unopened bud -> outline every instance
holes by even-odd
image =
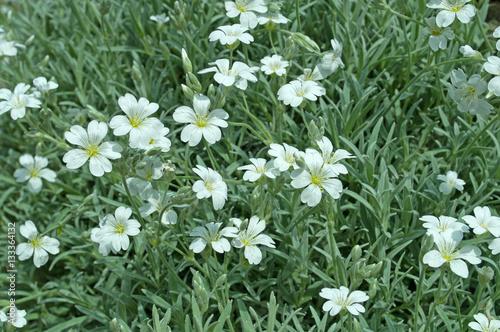
[[[100,5],[99,7],[99,11],[103,16],[109,13],[111,5],[111,2],[108,0],[103,0]]]
[[[312,142],[316,142],[316,141],[321,139],[323,136],[319,129],[316,125],[313,119],[310,123],[309,125],[309,129],[308,134],[309,138]]]
[[[110,330],[113,332],[120,332],[121,330],[121,326],[118,322],[116,318],[113,318],[110,322]]]
[[[195,75],[193,73],[189,72],[186,75],[186,80],[188,87],[189,87],[195,92],[199,94],[202,90],[202,87],[199,81]]]
[[[360,332],[361,330],[360,324],[359,323],[357,319],[355,318],[353,318],[353,331],[356,332]]]
[[[362,254],[362,250],[360,246],[359,245],[355,245],[357,246],[354,246],[351,252],[351,257],[354,262],[358,261],[360,258]]]
[[[320,53],[320,49],[317,43],[314,41],[309,37],[301,33],[297,32],[294,32],[291,37],[296,44],[301,47],[308,51],[318,53]]]
[[[285,59],[289,61],[294,55],[296,50],[295,42],[293,41],[292,37],[288,37],[285,42],[285,47],[283,53]]]
[[[162,151],[162,147],[157,147],[153,148],[148,151],[147,151],[146,155],[149,156],[154,156],[160,154]]]
[[[268,12],[279,12],[281,8],[281,4],[276,2],[271,2],[270,4],[269,2],[268,8]]]
[[[104,114],[103,114],[96,109],[92,106],[90,105],[86,105],[86,106],[89,110],[89,116],[94,119],[99,120],[97,121],[107,122],[107,119]]]
[[[132,74],[133,78],[138,84],[142,83],[142,75],[139,64],[134,60],[133,63],[132,70]]]
[[[420,261],[422,262],[423,260],[423,256],[427,253],[433,248],[434,244],[434,239],[432,234],[430,235],[424,235],[424,236],[421,243],[421,248],[419,256]]]
[[[188,56],[187,53],[183,47],[181,51],[182,61],[185,72],[189,73],[193,72],[191,71],[193,70],[191,61]]]
[[[494,276],[494,272],[492,268],[487,266],[480,268],[478,268],[479,280],[480,284],[483,286],[485,286],[488,282],[492,280]]]
[[[376,295],[378,287],[378,280],[376,277],[370,286],[368,293],[368,295],[370,298],[374,298]]]
[[[160,47],[162,51],[162,53],[165,59],[168,59],[170,57],[171,53],[168,47],[165,43],[160,43]]]
[[[183,84],[181,84],[181,87],[184,94],[189,100],[193,100],[194,96],[194,93],[192,89],[187,86]]]
[[[32,35],[26,40],[25,45],[26,47],[30,46],[33,42],[35,38],[35,35]]]

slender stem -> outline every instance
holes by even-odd
[[[247,128],[250,131],[258,138],[263,141],[266,141],[266,139],[264,138],[255,131],[252,127],[245,123],[233,122],[228,122],[229,125],[239,126]]]
[[[412,22],[422,26],[424,27],[428,26],[422,22],[395,11],[391,8],[388,6],[387,5],[384,9],[388,12],[393,14],[401,18]]]
[[[301,25],[299,13],[299,0],[296,0],[295,7],[296,11],[296,15],[298,30],[300,33],[301,29]]]
[[[207,144],[206,140],[203,140],[210,159],[212,164],[212,167],[220,172],[222,172],[220,167],[216,160],[215,159],[213,154],[210,148],[208,142]]]
[[[199,53],[204,57],[206,61],[210,61],[210,60],[206,54],[202,51],[201,50],[191,39],[187,33],[184,33],[185,38],[189,41],[189,42],[197,51]]]
[[[463,331],[463,329],[461,315],[460,307],[459,302],[456,293],[455,287],[452,287],[452,291],[454,298],[455,301],[458,318],[459,325],[460,327],[460,331]]]
[[[261,220],[265,219],[264,218],[264,183],[263,185],[264,179],[261,178],[259,181],[260,191],[260,202],[259,215]]]
[[[435,309],[437,305],[437,301],[433,301],[428,316],[424,330],[425,331],[429,331],[428,329],[434,313]],[[438,295],[438,300],[442,299],[441,298],[441,291],[443,278],[445,269],[443,265],[441,268],[439,280],[438,288],[436,292]]]
[[[272,30],[269,30],[269,37],[271,45],[275,54],[277,55],[277,52],[274,45],[272,35]]]
[[[145,224],[140,212],[131,195],[129,190],[128,185],[125,178],[123,174],[121,174],[122,181],[127,194],[127,196],[136,213],[143,230],[145,231],[146,229]]]
[[[269,133],[264,127],[261,121],[254,115],[250,112],[248,106],[245,95],[243,91],[240,91],[244,102],[245,107],[241,106],[241,105],[234,94],[233,92],[233,96],[237,103],[243,110],[252,120],[259,128],[266,138],[267,140],[272,141],[272,138]]]
[[[420,299],[422,285],[424,281],[425,275],[426,266],[422,265],[420,269],[418,285],[417,286],[416,297],[414,315],[414,327],[413,331],[416,332],[418,331],[418,318],[419,310],[418,312]]]
[[[298,107],[300,108],[301,115],[305,124],[307,130],[309,133],[309,125],[306,119],[304,110],[303,106]]]
[[[217,272],[217,279],[221,276],[219,268],[218,260],[216,254],[215,250],[212,250],[215,263]],[[225,306],[227,305],[226,299],[224,295],[224,290],[221,284],[220,288],[221,287],[220,291],[221,291],[222,304]]]
[[[480,22],[482,22],[479,17],[478,12],[478,11],[476,8],[475,13],[476,22],[478,22],[478,26],[481,32],[483,38],[490,52],[490,54],[494,54],[494,50],[490,43]],[[477,3],[476,3],[473,5],[477,8]],[[475,0],[474,2],[476,2]]]
[[[190,288],[179,276],[177,272],[172,268],[164,256],[163,252],[158,248],[158,252],[160,253],[160,258],[164,264],[171,273],[183,287],[187,290],[191,289]]]

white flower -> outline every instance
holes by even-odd
[[[299,151],[297,148],[290,146],[285,143],[281,145],[274,143],[272,143],[268,152],[270,155],[275,157],[274,162],[274,167],[281,172],[285,171],[292,167],[295,169],[299,168],[296,162],[296,159],[299,158]]]
[[[423,263],[435,268],[439,267],[448,262],[452,271],[453,272],[463,278],[467,278],[469,272],[466,263],[462,260],[465,260],[472,264],[477,264],[481,263],[481,259],[479,258],[481,251],[476,247],[471,245],[467,245],[458,250],[457,248],[463,237],[463,233],[460,231],[449,229],[441,233],[433,233],[434,241],[438,248],[438,250],[432,250],[425,254],[423,258]]]
[[[145,156],[142,161],[145,165],[141,168],[136,171],[136,177],[128,178],[126,182],[129,188],[130,194],[133,196],[139,194],[141,198],[146,199],[145,197],[149,197],[149,193],[147,193],[153,189],[150,181],[157,180],[163,176],[164,164],[154,156]]]
[[[304,74],[301,75],[297,77],[297,80],[304,82],[307,81],[312,81],[317,82],[320,80],[324,79],[329,73],[325,72],[325,71],[321,65],[319,66],[315,66],[313,70],[312,70],[308,68],[304,69]]]
[[[271,161],[267,161],[263,158],[250,158],[250,162],[254,165],[247,165],[239,167],[238,166],[238,170],[244,170],[246,171],[243,176],[243,179],[246,181],[254,182],[261,178],[261,177],[265,175],[269,178],[276,178],[276,171],[273,167],[275,162]]]
[[[114,129],[113,134],[116,136],[121,136],[130,133],[129,146],[132,148],[138,148],[145,145],[150,141],[152,133],[160,131],[163,125],[156,117],[148,117],[159,109],[159,105],[155,103],[151,103],[145,98],[141,98],[138,100],[132,95],[128,93],[124,96],[119,97],[118,102],[119,106],[126,115],[118,115],[113,117],[110,122],[110,127]]]
[[[258,21],[257,15],[253,12],[263,13],[267,12],[268,9],[263,0],[236,0],[234,1],[225,1],[225,7],[227,16],[232,18],[240,16],[240,23],[245,27],[256,28]]]
[[[457,222],[457,219],[451,217],[445,216],[440,216],[438,220],[435,216],[428,215],[420,217],[419,220],[424,221],[423,227],[427,229],[427,235],[433,235],[437,233],[441,233],[448,229],[457,230],[465,233],[469,231],[467,226],[463,223]]]
[[[491,251],[492,249],[492,254],[495,255],[499,253],[500,253],[500,238],[495,238],[490,244],[488,247]]]
[[[257,78],[252,73],[259,68],[257,67],[250,67],[244,63],[237,61],[234,62],[231,68],[229,68],[230,63],[228,59],[219,59],[214,62],[208,64],[217,67],[212,67],[202,70],[197,73],[201,74],[211,72],[215,72],[214,77],[215,81],[227,87],[234,85],[242,90],[246,90],[246,81],[257,82]]]
[[[321,96],[325,94],[326,90],[316,82],[312,81],[308,81],[302,82],[298,80],[295,80],[281,87],[278,91],[278,100],[282,100],[285,105],[289,105],[292,107],[296,107],[300,105],[305,99],[316,101],[317,100],[317,96]]]
[[[10,56],[16,56],[17,54],[17,48],[15,48],[21,46],[14,41],[9,41],[0,39],[0,59],[1,57]]]
[[[219,231],[219,229],[222,223],[217,223],[211,222],[202,227],[197,227],[188,235],[198,237],[190,244],[189,248],[195,253],[201,253],[205,248],[208,243],[216,252],[220,253],[229,252],[231,248],[229,241],[224,237],[236,237],[237,235],[238,229],[234,227],[226,227]]]
[[[438,174],[437,179],[445,182],[440,184],[439,189],[442,193],[446,195],[450,194],[453,188],[455,188],[460,191],[463,191],[464,187],[462,186],[465,185],[465,181],[458,179],[458,175],[456,172],[452,171],[447,171],[446,176],[444,175],[439,175]]]
[[[323,73],[324,73],[325,77],[330,75],[334,73],[339,67],[344,69],[344,65],[341,58],[343,47],[342,43],[335,39],[331,39],[331,44],[334,52],[330,52],[323,56],[321,65]]]
[[[215,41],[219,40],[222,45],[231,45],[239,41],[245,44],[249,44],[255,40],[252,35],[245,32],[249,29],[239,24],[235,24],[231,26],[229,25],[217,27],[218,30],[212,32],[209,36],[209,41]]]
[[[349,294],[349,290],[347,287],[341,286],[340,289],[330,288],[323,288],[319,295],[324,298],[328,300],[328,301],[324,303],[322,308],[324,311],[329,312],[331,316],[335,316],[342,310],[347,310],[354,315],[358,315],[365,312],[365,308],[359,303],[367,301],[369,298],[364,292],[360,291],[354,291]]]
[[[474,212],[475,216],[467,215],[461,218],[472,228],[474,233],[478,235],[483,234],[489,231],[492,235],[496,237],[500,237],[500,218],[498,217],[492,216],[489,207],[475,207]]]
[[[429,44],[432,50],[432,51],[436,52],[440,49],[445,50],[447,46],[447,39],[451,40],[455,37],[452,29],[448,27],[441,27],[436,24],[436,17],[431,17],[426,20],[427,26],[423,31],[425,35],[429,35]]]
[[[272,238],[264,234],[259,234],[264,230],[266,225],[264,220],[259,220],[258,216],[252,216],[249,221],[248,225],[245,229],[241,229],[242,221],[237,218],[232,218],[230,219],[236,226],[239,230],[238,236],[233,239],[232,244],[235,248],[240,248],[245,247],[244,254],[249,263],[255,265],[260,263],[262,259],[262,252],[256,245],[264,245],[268,247],[275,248]]]
[[[36,98],[35,94],[25,94],[30,89],[30,85],[27,85],[23,83],[19,83],[15,88],[13,92],[7,89],[0,89],[0,100],[3,99],[0,103],[0,115],[9,111],[13,120],[25,117],[26,107],[33,108],[40,108],[41,101]]]
[[[27,324],[27,320],[24,318],[27,314],[26,310],[20,310],[16,308],[18,307],[14,307],[14,312],[9,312],[8,322],[10,323],[17,328],[21,328]]]
[[[476,57],[480,59],[482,58],[482,55],[477,51],[473,49],[468,45],[464,45],[466,46],[461,46],[459,50],[463,55],[465,57],[469,58]]]
[[[42,94],[46,94],[51,90],[58,88],[58,84],[52,81],[47,81],[46,77],[38,77],[33,80],[34,85]]]
[[[475,14],[476,8],[470,4],[465,4],[472,0],[432,0],[426,7],[438,9],[444,9],[437,14],[436,21],[438,26],[445,27],[449,26],[454,21],[456,16],[462,23],[468,23]]]
[[[7,321],[7,316],[4,311],[1,311],[0,309],[0,322],[4,322]],[[1,29],[0,27],[0,31],[1,33]],[[1,39],[1,34],[0,37]]]
[[[34,265],[38,268],[47,263],[48,259],[48,253],[55,255],[59,253],[59,246],[60,244],[58,240],[50,237],[39,234],[36,227],[32,221],[28,219],[25,224],[20,226],[20,234],[28,240],[28,242],[17,245],[16,249],[16,253],[21,261],[29,259],[33,254],[34,258]]]
[[[493,93],[497,96],[500,96],[500,58],[495,56],[488,56],[488,62],[484,63],[483,67],[487,72],[491,74],[496,75],[496,77],[495,77],[489,81],[488,86],[488,90]]]
[[[500,38],[500,27],[497,27],[494,31],[493,36],[496,38]],[[496,47],[499,52],[500,50],[500,40],[498,40],[496,44]]]
[[[288,19],[280,13],[266,12],[258,17],[258,24],[262,25],[269,24],[267,23],[272,24],[274,25],[286,23],[290,21],[289,19]]]
[[[167,194],[163,196],[156,190],[153,190],[148,193],[146,200],[149,202],[143,206],[139,210],[142,217],[148,216],[155,212],[161,213],[163,209],[167,206],[167,203],[171,196],[171,194]],[[161,222],[166,225],[171,224],[177,224],[177,215],[175,211],[170,209],[166,209],[162,214],[160,218]]]
[[[169,132],[170,130],[166,127],[163,126],[159,131],[152,132],[150,133],[151,137],[148,143],[146,144],[141,145],[140,148],[141,148],[147,152],[155,148],[161,148],[161,152],[168,152],[170,149],[171,145],[171,141],[166,137],[165,137]]]
[[[181,140],[184,142],[188,142],[190,146],[195,146],[200,142],[202,137],[209,143],[213,144],[221,139],[221,131],[219,127],[226,128],[228,125],[225,120],[230,116],[223,109],[216,109],[210,112],[210,99],[204,95],[195,94],[193,101],[194,112],[190,107],[185,106],[181,106],[176,109],[173,115],[174,120],[179,123],[189,123],[181,132]]]
[[[133,219],[129,219],[132,213],[132,209],[121,206],[115,210],[115,215],[109,214],[105,217],[105,222],[102,228],[95,233],[94,237],[96,242],[105,245],[111,244],[113,249],[118,252],[122,249],[127,250],[130,243],[129,236],[134,236],[140,233],[140,228],[141,226],[139,222]]]
[[[168,22],[171,19],[164,13],[156,15],[153,16],[150,16],[150,20],[154,21],[160,26]]]
[[[468,112],[472,114],[488,115],[493,108],[494,107],[484,100],[480,98],[480,95],[486,91],[487,87],[487,83],[481,79],[481,75],[478,74],[472,75],[468,81],[465,74],[462,69],[454,69],[450,75],[453,86],[447,83],[451,98],[458,104],[458,110],[462,112]]]
[[[117,252],[114,248],[112,243],[101,239],[101,236],[98,236],[98,234],[104,227],[106,223],[106,216],[104,217],[99,216],[99,227],[97,228],[93,228],[91,232],[91,240],[99,244],[99,248],[98,250],[102,255],[106,256],[112,251],[115,255]]]
[[[316,141],[322,153],[323,160],[325,165],[323,166],[330,168],[336,175],[341,174],[348,174],[347,168],[343,165],[339,163],[340,160],[352,158],[357,158],[351,154],[347,151],[342,149],[337,150],[333,153],[333,146],[330,140],[325,136],[323,136],[322,139]]]
[[[14,173],[14,177],[16,178],[16,182],[24,182],[28,180],[28,191],[35,193],[39,193],[42,188],[42,182],[41,178],[43,178],[50,182],[55,182],[56,176],[55,172],[47,168],[48,162],[47,158],[37,156],[36,155],[34,159],[33,156],[29,154],[24,154],[19,158],[20,164],[25,168],[17,169]]]
[[[286,74],[286,69],[289,65],[289,62],[283,59],[281,56],[277,55],[273,55],[270,57],[268,56],[264,57],[260,62],[264,65],[262,66],[261,67],[261,71],[264,71],[266,75],[276,74],[277,76],[281,76]]]
[[[210,168],[207,168],[197,164],[197,168],[193,168],[193,170],[196,174],[202,178],[202,180],[199,180],[194,183],[192,188],[195,193],[197,193],[197,198],[200,199],[212,197],[213,205],[215,210],[221,209],[224,205],[227,198],[227,185],[223,180],[221,175],[215,171]]]
[[[339,198],[342,191],[342,183],[337,179],[333,179],[337,174],[329,168],[324,167],[324,162],[321,154],[314,150],[308,149],[304,156],[304,160],[306,169],[300,169],[294,170],[291,174],[292,181],[291,184],[294,188],[302,188],[306,187],[302,192],[301,197],[301,201],[308,204],[309,207],[316,206],[321,201],[323,189],[324,190],[335,199]]]
[[[122,146],[114,142],[101,142],[107,132],[108,128],[105,122],[100,122],[94,120],[89,123],[87,130],[78,125],[72,126],[69,132],[65,132],[65,139],[72,144],[79,146],[79,149],[72,149],[63,156],[63,160],[66,164],[67,168],[72,169],[76,169],[82,167],[89,159],[89,167],[91,174],[97,177],[103,176],[105,172],[112,172],[112,165],[109,159],[113,160],[121,157]]]
[[[477,322],[471,322],[468,326],[472,329],[476,331],[488,332],[492,332],[499,331],[500,329],[500,320],[496,320],[492,319],[491,322],[487,317],[487,316],[481,313],[479,313],[474,315],[474,317]]]

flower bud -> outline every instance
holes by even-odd
[[[433,248],[434,244],[434,239],[432,235],[424,235],[424,236],[421,243],[421,248],[419,256],[420,262],[424,261],[423,260],[423,256]]]
[[[215,95],[215,88],[213,84],[210,84],[207,90],[207,97],[210,98]]]
[[[186,73],[191,73],[192,71],[193,70],[191,61],[188,56],[187,53],[183,47],[181,53],[183,66]]]
[[[160,47],[162,51],[162,53],[165,59],[169,59],[171,53],[168,47],[165,43],[160,43]]]
[[[35,38],[35,35],[32,35],[26,40],[25,45],[27,47],[29,47],[33,42]]]
[[[351,252],[351,257],[353,262],[355,262],[359,260],[362,254],[362,250],[360,246],[359,245],[355,245],[357,246],[354,246]]]
[[[268,4],[268,12],[279,12],[281,8],[281,4],[277,2],[272,2]]]
[[[479,277],[479,281],[482,286],[485,286],[488,282],[492,280],[494,276],[494,272],[492,268],[487,266],[484,267],[476,269],[478,270]]]
[[[139,64],[134,60],[133,62],[132,71],[132,76],[134,80],[135,81],[139,84],[143,83],[142,82],[142,75]]]
[[[295,54],[296,48],[295,43],[292,38],[293,37],[288,37],[285,42],[285,47],[283,51],[284,58],[289,61],[293,56]]]
[[[369,290],[367,295],[371,298],[374,298],[376,296],[378,285],[378,280],[376,277],[370,286]]]
[[[300,47],[301,47],[310,52],[320,53],[320,49],[317,43],[315,42],[309,37],[301,33],[297,32],[294,32],[291,37],[296,44]]]
[[[194,98],[194,93],[192,89],[191,89],[187,86],[183,84],[181,84],[181,87],[184,94],[189,100],[193,100]]]
[[[121,326],[118,322],[116,318],[113,318],[110,322],[110,330],[113,332],[120,332],[121,330]]]
[[[356,332],[360,332],[361,330],[361,328],[359,322],[356,318],[353,318],[353,331]]]
[[[104,16],[105,15],[109,13],[111,6],[111,2],[108,0],[103,0],[100,5],[99,8],[99,10],[100,14]]]
[[[193,73],[189,72],[186,75],[186,80],[188,87],[189,87],[195,92],[199,94],[202,90],[202,87],[199,81],[195,75]]]
[[[316,142],[316,141],[321,139],[323,136],[319,129],[316,125],[313,119],[310,123],[309,125],[309,129],[308,134],[309,138],[312,142]]]
[[[86,106],[89,110],[89,116],[93,119],[104,122],[107,122],[107,119],[104,114],[103,114],[96,109],[92,106],[90,105],[86,105]]]

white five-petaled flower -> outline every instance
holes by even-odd
[[[481,59],[482,59],[482,55],[477,51],[473,49],[472,48],[472,47],[468,45],[464,45],[459,48],[459,50],[463,55],[465,57],[470,58],[475,57]]]
[[[418,219],[424,222],[423,227],[427,229],[427,235],[433,235],[437,233],[441,233],[448,229],[457,230],[465,233],[469,231],[467,226],[463,223],[457,222],[457,219],[447,216],[440,216],[438,219],[434,216],[429,215],[425,215]]]
[[[240,248],[245,247],[244,254],[249,263],[255,265],[260,263],[262,259],[262,252],[256,245],[264,245],[271,248],[275,248],[272,238],[264,234],[260,234],[266,227],[264,220],[259,220],[259,216],[252,216],[249,221],[247,226],[244,230],[241,227],[243,223],[239,218],[232,218],[230,219],[239,230],[238,236],[233,239],[232,244],[236,248]]]
[[[343,47],[342,43],[336,39],[332,39],[331,44],[334,52],[330,52],[323,56],[321,66],[324,77],[328,76],[334,73],[339,68],[345,68],[341,58]]]
[[[129,146],[133,148],[138,148],[145,145],[150,141],[152,133],[160,131],[163,125],[156,117],[148,117],[159,109],[159,105],[155,103],[151,103],[145,98],[141,98],[138,100],[132,95],[128,93],[124,96],[119,97],[118,102],[119,106],[126,115],[117,115],[112,118],[110,122],[110,127],[114,129],[113,134],[117,136],[121,136],[130,133]]]
[[[106,256],[112,251],[115,255],[118,251],[114,249],[113,244],[110,242],[104,241],[101,239],[101,235],[97,236],[97,235],[104,227],[106,223],[106,216],[103,217],[99,216],[99,227],[93,228],[91,232],[91,240],[99,244],[99,248],[98,250],[102,255]]]
[[[55,182],[56,176],[55,172],[47,168],[48,162],[47,158],[37,156],[36,155],[34,159],[33,156],[29,154],[24,154],[19,158],[20,164],[25,168],[18,169],[14,172],[14,176],[17,182],[24,182],[28,180],[28,191],[35,193],[39,193],[42,188],[42,178],[50,182]]]
[[[431,17],[426,20],[427,25],[426,29],[423,30],[424,34],[429,35],[429,44],[432,50],[432,51],[436,52],[440,49],[445,50],[447,46],[447,39],[451,40],[455,37],[452,29],[448,27],[443,27],[436,25],[436,17]]]
[[[145,166],[137,170],[136,171],[136,177],[127,178],[126,182],[129,188],[130,194],[133,196],[138,194],[144,199],[148,199],[145,197],[149,197],[149,193],[153,188],[150,181],[157,180],[163,176],[164,164],[158,159],[154,156],[147,156],[143,158],[142,162],[145,162]]]
[[[52,81],[47,81],[46,77],[38,77],[33,80],[34,85],[42,94],[46,94],[51,90],[58,88],[58,84]]]
[[[19,44],[14,41],[8,41],[0,37],[0,58],[3,57],[7,56],[12,57],[17,55],[17,48],[15,47],[24,47],[23,45]]]
[[[463,23],[468,23],[475,14],[476,8],[471,4],[466,4],[472,0],[432,0],[426,7],[437,9],[444,9],[440,11],[436,17],[437,26],[446,27],[452,24],[455,19],[455,17]]]
[[[114,250],[118,252],[122,249],[127,250],[129,246],[130,242],[129,236],[134,236],[140,233],[140,224],[137,220],[129,219],[132,213],[132,209],[121,206],[115,210],[115,215],[109,214],[105,217],[105,223],[94,235],[95,241],[105,246],[111,245]]]
[[[289,65],[289,62],[285,60],[279,55],[272,55],[271,57],[267,56],[263,58],[260,62],[264,65],[261,66],[261,71],[262,71],[267,75],[276,74],[277,76],[281,76],[285,74],[286,74],[286,69]]]
[[[16,249],[16,253],[21,261],[29,259],[33,254],[34,258],[34,265],[38,268],[47,263],[48,259],[48,253],[55,255],[59,253],[59,246],[60,244],[58,240],[50,237],[39,234],[36,227],[32,221],[28,219],[25,224],[20,226],[20,234],[28,240],[28,242],[17,245]]]
[[[175,211],[170,209],[163,210],[167,205],[167,203],[171,196],[171,194],[167,194],[163,196],[156,190],[151,190],[146,197],[148,203],[139,208],[142,217],[148,216],[155,212],[162,213],[160,220],[165,225],[177,223],[177,215]]]
[[[150,133],[151,137],[148,143],[147,144],[143,144],[139,147],[141,148],[147,152],[148,151],[155,148],[161,148],[161,152],[167,152],[169,151],[171,146],[171,142],[166,136],[169,132],[170,130],[166,127],[162,126],[161,130]]]
[[[369,298],[364,292],[360,291],[354,291],[350,293],[348,287],[341,286],[340,289],[330,288],[323,288],[320,293],[320,296],[328,300],[328,301],[323,304],[323,310],[330,313],[331,317],[337,315],[341,310],[345,310],[349,311],[352,315],[358,315],[365,312],[365,308],[360,303],[368,300]]]
[[[277,174],[277,170],[273,167],[275,162],[271,161],[267,161],[263,158],[250,158],[250,162],[254,165],[245,165],[237,168],[240,170],[244,170],[246,171],[243,176],[243,179],[246,181],[255,182],[263,176],[270,178],[275,178]]]
[[[333,178],[338,175],[331,169],[327,167],[324,167],[324,162],[321,154],[314,150],[308,149],[304,155],[305,169],[296,169],[291,174],[292,181],[291,184],[294,188],[302,188],[306,187],[301,194],[301,201],[308,204],[309,207],[316,206],[321,200],[323,190],[326,190],[327,193],[335,199],[339,198],[342,191],[342,184],[340,180]]]
[[[472,75],[468,81],[465,74],[462,69],[454,69],[450,76],[453,85],[447,84],[451,98],[457,103],[459,112],[469,112],[472,114],[488,115],[493,108],[488,102],[479,97],[479,96],[487,90],[487,83],[481,79],[481,75],[478,74]]]
[[[450,194],[453,188],[455,188],[460,191],[463,191],[464,187],[462,186],[465,185],[465,181],[458,179],[458,175],[456,172],[452,171],[448,171],[445,175],[439,175],[438,174],[437,179],[445,182],[440,184],[439,189],[442,193],[446,195]]]
[[[326,91],[323,87],[316,82],[312,81],[307,81],[303,82],[298,80],[294,80],[289,83],[282,86],[278,91],[278,100],[282,100],[285,105],[289,105],[292,107],[296,107],[302,104],[305,99],[316,101],[318,96],[325,95]]]
[[[472,329],[476,331],[487,332],[495,332],[500,331],[500,320],[497,320],[493,319],[490,321],[487,317],[487,316],[481,313],[479,313],[474,315],[476,322],[471,322],[468,326]]]
[[[258,24],[263,25],[265,25],[269,23],[269,25],[274,26],[278,24],[281,24],[289,22],[290,20],[280,13],[266,12],[258,17]]]
[[[493,36],[496,38],[500,38],[500,27],[497,27],[494,31]],[[499,52],[500,50],[500,40],[498,40],[496,44],[496,47]]]
[[[281,172],[285,171],[292,167],[295,169],[299,168],[295,160],[299,158],[299,150],[292,146],[290,146],[285,143],[283,145],[272,143],[268,152],[271,156],[275,157],[274,162],[274,167]]]
[[[0,320],[3,321],[7,321],[12,325],[17,328],[21,328],[27,324],[27,320],[24,318],[27,314],[26,310],[20,310],[16,307],[15,306],[9,310],[9,315],[7,316],[2,310],[3,315],[0,315]]]
[[[499,253],[500,253],[500,238],[495,238],[489,245],[488,247],[491,251],[492,249],[492,254],[495,255]]]
[[[493,93],[497,96],[500,96],[500,58],[496,56],[489,56],[486,63],[484,63],[483,68],[489,73],[493,75],[495,75],[495,77],[490,80],[488,84],[488,90]]]
[[[202,252],[205,248],[208,243],[216,252],[220,253],[229,252],[231,248],[231,244],[225,237],[229,237],[233,238],[237,236],[238,229],[234,227],[226,227],[219,231],[219,229],[222,223],[217,223],[211,222],[202,227],[196,227],[189,235],[197,238],[191,243],[189,247],[193,252],[198,253]]]
[[[154,15],[150,16],[150,20],[154,21],[155,22],[160,26],[161,26],[169,21],[171,19],[165,14],[167,13],[161,13],[163,14]]]
[[[297,80],[304,82],[306,81],[310,81],[319,82],[317,81],[324,79],[327,75],[328,77],[328,72],[325,72],[325,71],[321,65],[317,66],[319,65],[315,66],[313,70],[309,68],[304,69],[304,74],[301,75],[297,77]]]
[[[474,215],[476,216],[467,215],[461,218],[472,228],[473,228],[473,232],[478,235],[483,234],[489,232],[496,237],[500,237],[500,218],[498,217],[492,216],[489,207],[474,207]]]
[[[240,41],[245,44],[249,44],[255,40],[252,35],[246,32],[248,28],[238,24],[231,25],[221,26],[217,28],[218,30],[213,31],[209,36],[209,41],[215,41],[219,40],[222,45],[232,45],[238,41]]]
[[[258,20],[257,16],[255,12],[261,13],[265,13],[268,9],[263,0],[236,0],[234,1],[225,1],[225,7],[227,16],[232,18],[240,16],[240,23],[245,27],[255,28],[258,24]]]
[[[212,169],[197,164],[197,168],[193,168],[193,170],[196,174],[202,178],[202,180],[199,180],[194,183],[192,189],[197,194],[197,198],[199,199],[212,197],[213,205],[215,210],[221,209],[224,205],[227,198],[227,186],[223,179],[221,175]]]
[[[423,263],[435,268],[441,267],[444,263],[449,263],[452,272],[463,278],[467,278],[469,271],[467,265],[464,261],[465,260],[472,264],[478,264],[482,261],[479,257],[481,253],[480,249],[471,245],[467,245],[458,250],[458,246],[463,237],[463,232],[452,229],[448,229],[443,232],[433,234],[434,241],[438,248],[438,250],[432,250],[425,254],[423,258]]]
[[[65,132],[65,139],[72,144],[79,146],[79,149],[74,149],[69,151],[63,156],[63,160],[66,164],[67,168],[72,169],[76,169],[82,167],[89,159],[89,167],[91,174],[97,177],[103,176],[105,172],[112,172],[112,165],[109,159],[113,160],[121,157],[122,146],[114,142],[102,142],[107,132],[108,128],[105,122],[100,122],[94,120],[89,123],[87,130],[78,125],[72,126],[69,132]]]
[[[36,98],[36,94],[25,94],[30,89],[30,85],[27,85],[23,83],[20,83],[15,87],[13,92],[7,89],[0,89],[0,100],[3,99],[0,103],[0,115],[9,111],[13,120],[24,117],[26,112],[26,107],[33,108],[40,108],[41,101]]]
[[[206,68],[198,72],[200,74],[211,72],[215,72],[214,77],[216,82],[223,85],[227,87],[234,85],[240,89],[245,90],[247,86],[247,80],[253,82],[257,82],[257,77],[252,73],[259,69],[258,67],[249,67],[247,64],[237,61],[234,62],[231,68],[229,68],[231,62],[227,59],[219,59],[214,62],[208,64],[214,67]]]
[[[173,115],[174,120],[179,123],[189,123],[181,132],[181,140],[184,142],[188,142],[190,146],[195,146],[200,142],[202,137],[209,143],[213,144],[221,139],[221,131],[219,127],[226,128],[228,125],[225,120],[229,117],[228,113],[221,109],[216,109],[210,112],[210,99],[206,96],[195,94],[193,101],[194,112],[190,107],[185,106],[181,106],[176,109]]]
[[[323,136],[322,139],[316,141],[321,151],[324,163],[324,167],[330,168],[336,175],[341,174],[348,174],[347,168],[343,165],[338,162],[344,159],[357,158],[352,155],[347,151],[343,149],[336,150],[334,153],[333,146],[330,140],[325,136]]]

